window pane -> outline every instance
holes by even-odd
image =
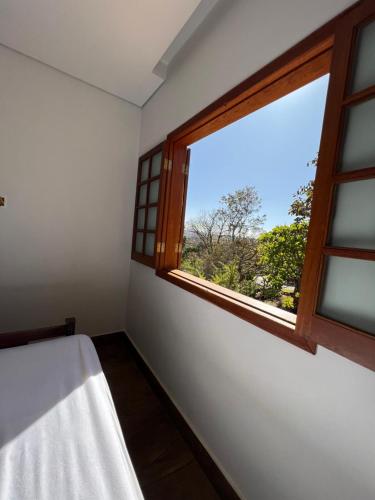
[[[135,249],[137,253],[143,253],[143,233],[139,232],[137,232],[136,235],[136,240]]]
[[[368,249],[375,249],[375,179],[366,180],[344,183],[337,187],[335,199],[335,210],[331,232],[330,245],[335,246],[350,247]]]
[[[148,210],[147,230],[155,230],[156,228],[157,211],[157,207],[150,207]]]
[[[325,274],[320,302],[318,309],[319,314],[356,328],[375,335],[375,262],[355,259],[329,256],[331,257],[327,257]]]
[[[354,74],[352,93],[357,92],[367,88],[375,84],[375,22],[372,22],[364,27],[359,33],[358,44]]]
[[[158,201],[159,189],[159,180],[156,180],[150,183],[149,199],[149,203],[155,203]]]
[[[137,221],[137,229],[144,229],[145,221],[145,209],[140,209],[138,210]]]
[[[162,152],[160,152],[153,156],[152,160],[151,177],[153,177],[159,175],[161,170]]]
[[[141,173],[141,181],[143,181],[147,179],[149,175],[149,159],[147,159],[142,162]]]
[[[145,250],[145,254],[149,256],[153,256],[154,254],[155,238],[155,234],[153,233],[147,233],[146,238]]]
[[[346,126],[344,137],[341,165],[341,171],[347,171],[358,170],[375,165],[375,99],[374,98],[349,108],[347,113]]]
[[[147,197],[147,184],[143,184],[145,185],[141,185],[139,193],[139,197],[138,204],[142,206],[142,205],[146,205]]]
[[[267,309],[293,323],[301,294],[301,279],[310,215],[316,165],[329,77],[326,75],[256,111],[189,145],[190,157],[186,199],[182,255],[180,261],[180,269],[195,276],[202,278],[265,304]]]

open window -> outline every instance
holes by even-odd
[[[312,185],[315,174],[314,160],[318,151],[331,56],[332,38],[326,37],[312,47],[259,76],[253,77],[228,97],[226,96],[209,111],[200,115],[168,136],[169,154],[173,166],[169,176],[162,238],[165,243],[165,251],[161,258],[158,273],[166,279],[218,305],[248,321],[311,352],[315,352],[315,344],[295,334],[295,329],[299,276],[293,275],[273,280],[271,266],[260,259],[260,245],[269,246],[266,236],[282,239],[283,235],[271,230],[277,225],[281,231],[288,231],[293,244],[299,247],[299,272],[302,268],[308,223],[301,221],[297,225],[288,212],[288,204],[282,217],[265,229],[260,197],[255,179],[263,165],[261,156],[257,165],[250,161],[249,136],[243,137],[244,133],[253,134],[260,128],[260,121],[264,121],[262,141],[266,150],[271,147],[270,132],[276,109],[281,123],[284,118],[280,112],[289,101],[294,101],[295,109],[304,100],[309,106],[312,93],[320,94],[315,130],[315,145],[300,164],[301,176],[289,185],[290,205],[293,201],[293,194],[303,185]],[[202,200],[212,200],[217,179],[221,179],[221,191],[216,191],[216,204],[209,206],[206,215],[192,214],[192,185],[199,185]],[[226,141],[226,135],[230,137],[232,150],[239,151],[232,166],[217,158]],[[218,155],[210,154],[201,147],[208,141],[214,142],[210,145],[219,151]],[[236,178],[237,189],[227,190],[231,176]],[[282,169],[281,163],[287,168],[288,157],[272,167]],[[267,177],[275,192],[278,188],[276,179],[272,183],[268,172]],[[240,183],[239,173],[245,163],[247,167]],[[290,137],[290,146],[297,141],[297,137]],[[298,131],[298,125],[291,132],[292,136]],[[235,138],[242,134],[242,144]],[[277,126],[273,138],[281,130]],[[285,170],[285,179],[292,175]],[[316,87],[311,94],[310,84]],[[296,116],[288,116],[291,123]],[[290,248],[290,255],[294,256],[294,249]],[[253,146],[260,138],[255,136]],[[310,159],[313,165],[306,167]],[[279,172],[272,170],[275,177]]]
[[[375,6],[372,0],[364,0],[353,6],[209,106],[170,134],[167,139],[153,261],[159,276],[278,336],[314,354],[318,343],[375,370],[375,141]],[[311,166],[310,177],[294,185],[289,207],[294,220],[276,224],[279,228],[262,226],[263,207],[259,204],[258,188],[252,177],[237,189],[227,189],[224,175],[223,190],[216,197],[217,206],[211,206],[217,217],[209,217],[192,229],[189,183],[189,166],[191,170],[190,187],[205,162],[204,155],[196,164],[198,145],[230,129],[297,93],[324,80],[327,84],[329,80],[320,147],[301,162],[301,168],[307,172],[306,161],[316,165],[316,174]],[[238,277],[238,261],[233,267],[227,256],[219,255],[207,272],[207,262],[194,262],[195,256],[202,260],[201,250],[221,238],[228,248],[234,227],[231,221],[230,205],[246,196],[253,199],[252,213],[253,224],[246,224],[236,243],[253,247],[257,268],[248,272],[249,283],[244,283],[244,276]],[[281,242],[288,237],[292,243],[290,250],[300,254],[298,273],[279,273],[277,262],[283,265],[285,257]],[[221,174],[213,166],[210,175],[200,177],[203,198],[212,199],[213,187]],[[267,301],[260,289],[266,289],[270,278],[277,277],[277,294]],[[147,234],[148,229],[135,229],[134,249],[146,250],[145,241],[136,243],[137,233]],[[273,268],[264,256],[264,247],[268,245],[274,257]],[[290,225],[306,222],[301,242],[301,226],[290,229]],[[275,143],[262,138],[266,148],[275,148]],[[243,161],[248,159],[249,151],[243,150]],[[283,226],[288,226],[288,234],[283,234]],[[293,182],[293,172],[285,172],[290,177]],[[145,181],[138,179],[138,188]],[[144,207],[137,202],[137,211]],[[233,248],[228,249],[235,256]]]
[[[243,118],[189,145],[190,156],[185,206],[184,229],[180,270],[242,295],[242,301],[251,298],[253,304],[260,308],[264,307],[269,313],[295,324],[301,290],[301,281],[310,216],[316,167],[329,78],[326,74],[251,113]]]

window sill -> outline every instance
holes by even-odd
[[[295,334],[295,315],[278,309],[274,307],[225,288],[176,269],[171,271],[161,270],[157,270],[156,274],[160,277],[224,309],[242,319],[284,340],[313,354],[316,354],[316,343],[315,343]]]

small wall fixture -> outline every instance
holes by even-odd
[[[0,197],[0,207],[3,206],[5,206],[5,197],[1,196]]]

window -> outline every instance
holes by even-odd
[[[154,267],[157,254],[160,249],[157,245],[158,223],[160,200],[162,193],[162,177],[164,161],[164,143],[163,143],[142,156],[139,161],[136,198],[134,221],[133,237],[132,258],[144,264]]]
[[[281,309],[290,313],[282,316],[294,324],[300,295],[300,287],[311,207],[311,201],[329,77],[325,75],[189,146],[190,154],[182,256],[179,269],[275,307],[274,316]]]
[[[238,126],[240,120],[250,119],[269,105],[308,84],[322,77],[326,78],[330,68],[332,39],[324,39],[323,41],[296,58],[282,64],[279,69],[275,67],[260,78],[256,75],[229,96],[225,96],[219,103],[214,104],[211,110],[205,112],[168,136],[169,150],[168,154],[172,160],[173,166],[169,176],[167,197],[169,209],[165,212],[163,241],[165,241],[165,251],[161,258],[158,274],[168,280],[212,302],[246,320],[311,352],[315,352],[315,343],[295,334],[295,315],[260,300],[250,293],[245,293],[239,288],[232,290],[220,285],[220,281],[210,282],[202,275],[195,276],[188,272],[189,261],[185,258],[189,246],[185,235],[185,248],[183,243],[185,211],[189,215],[189,194],[188,190],[190,150],[192,150],[191,161],[194,169],[195,146],[204,139]],[[210,192],[210,182],[206,179],[204,188],[208,196]],[[217,171],[211,175],[220,175]],[[260,211],[255,217],[262,215]]]
[[[155,267],[159,276],[229,311],[245,320],[314,354],[318,343],[372,369],[375,369],[375,166],[375,127],[375,8],[373,0],[364,0],[350,8],[251,77],[174,131],[169,134],[165,148],[168,168],[164,171],[162,193],[157,227],[160,249]],[[192,152],[191,162],[194,169],[195,144],[229,126],[301,88],[330,73],[321,141],[315,181],[297,314],[291,314],[281,303],[269,304],[250,294],[239,293],[241,289],[229,289],[220,285],[220,279],[207,280],[205,273],[191,272],[187,257],[189,246],[184,226],[185,212],[189,219],[189,174],[190,148]],[[252,234],[246,232],[246,237],[258,238],[255,226]],[[205,188],[208,194],[211,183],[206,179]],[[255,218],[263,213],[259,210],[253,214]],[[286,298],[292,293],[284,288]],[[288,279],[282,286],[289,287]]]

